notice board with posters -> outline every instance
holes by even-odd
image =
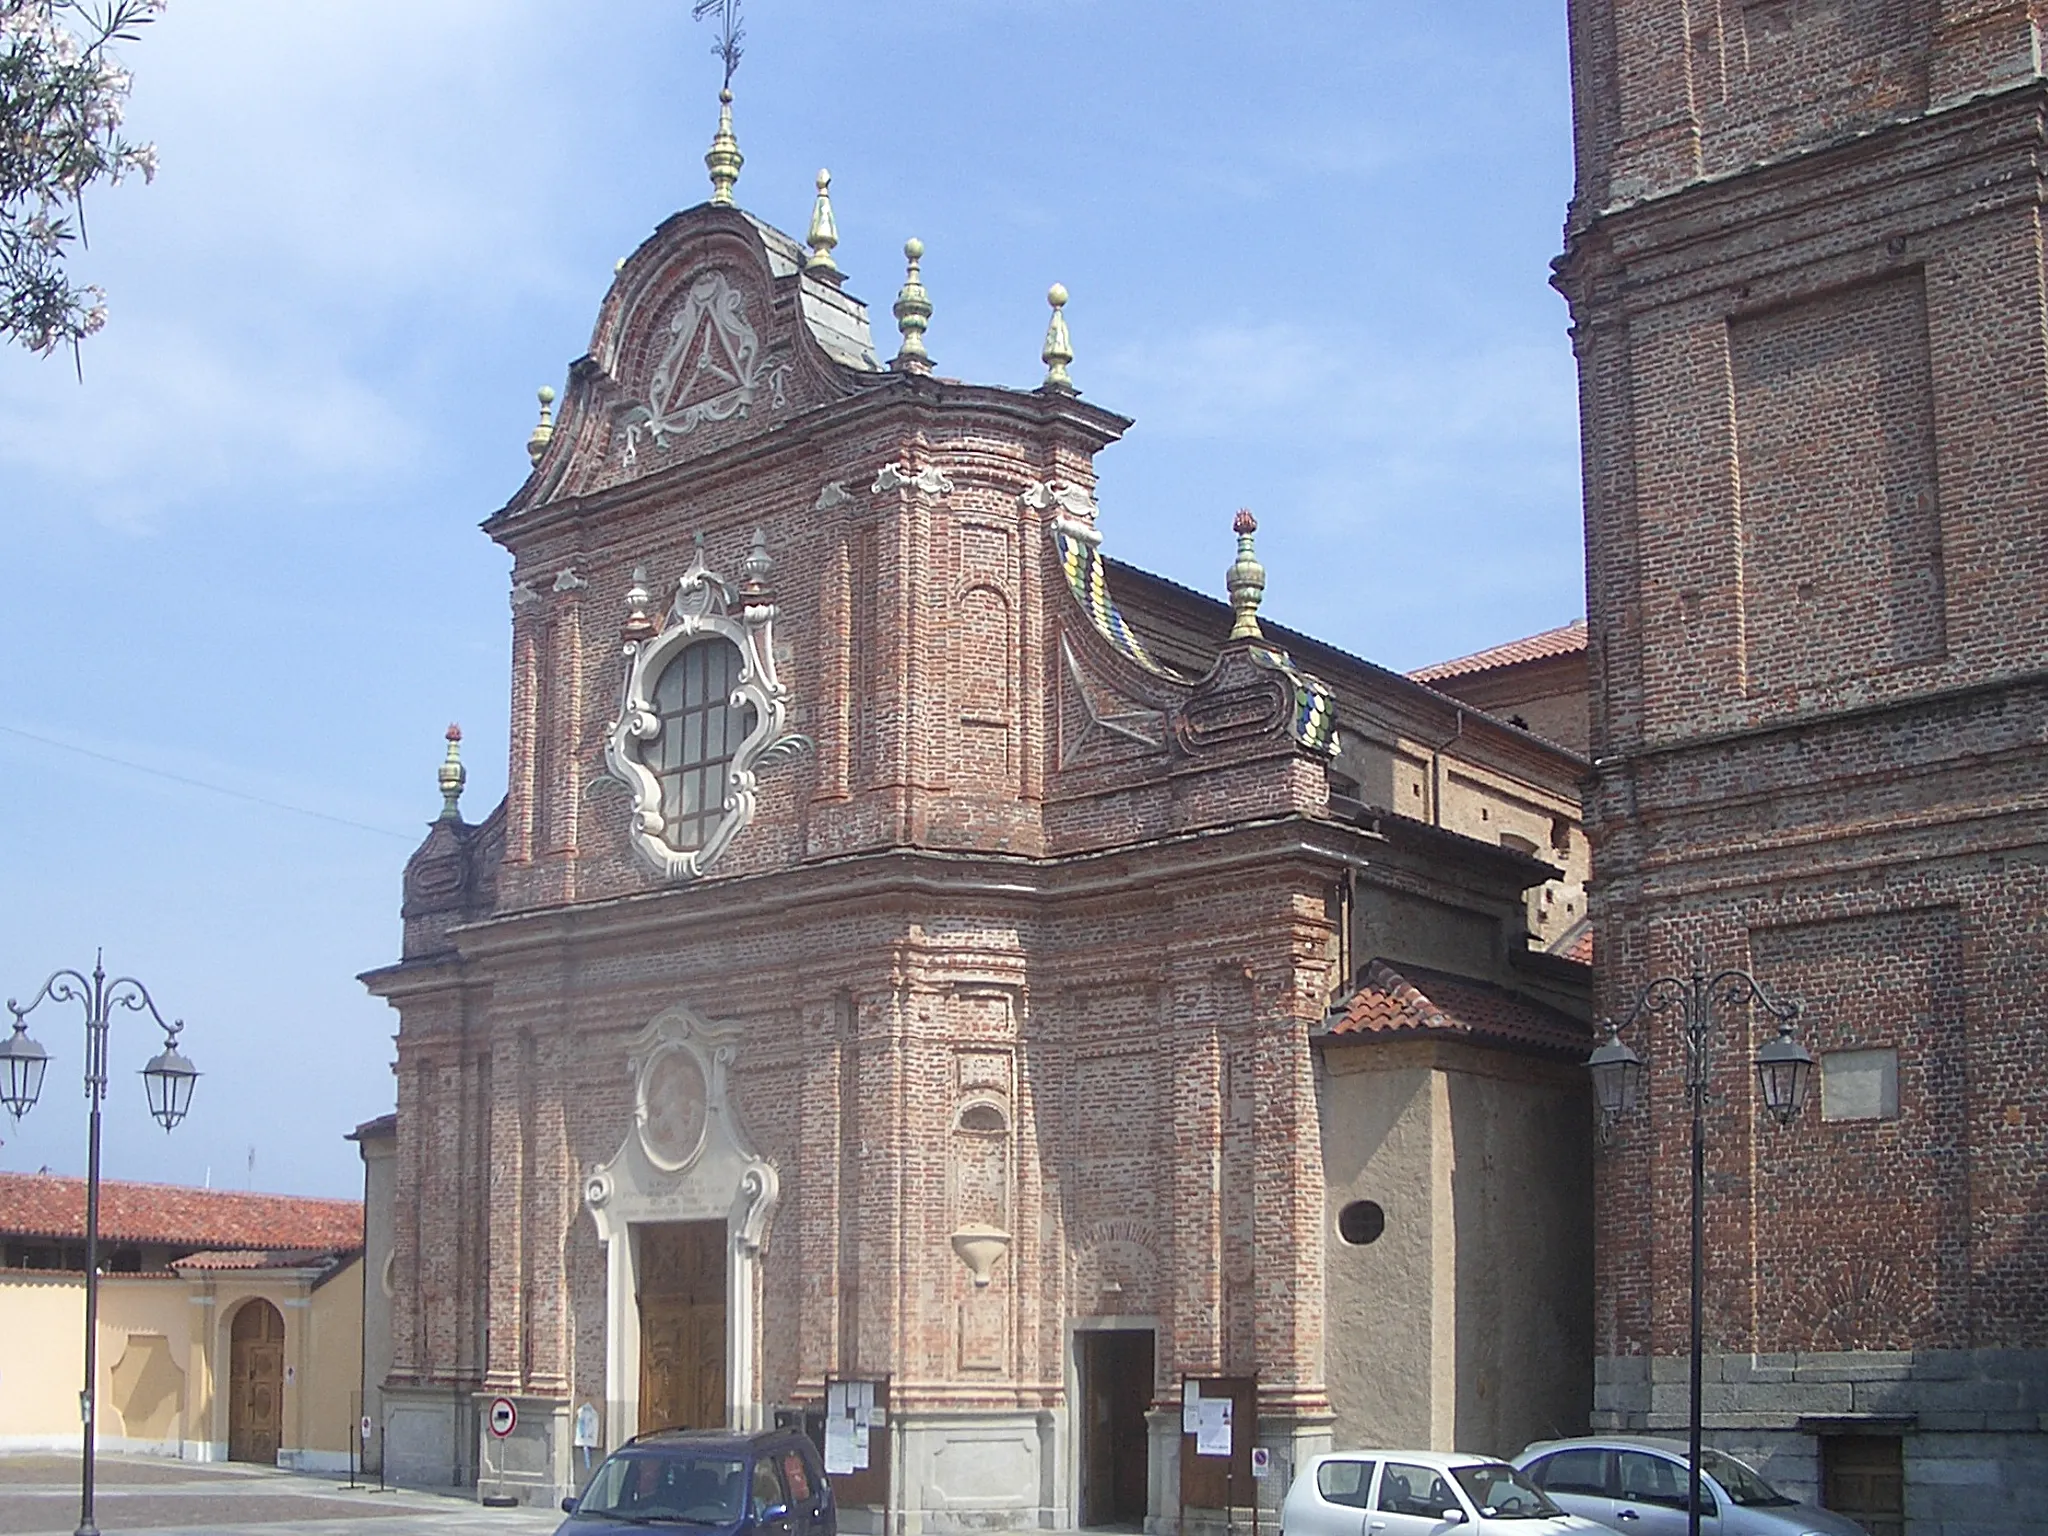
[[[1255,1377],[1183,1377],[1181,1389],[1180,1504],[1182,1509],[1226,1509],[1254,1505],[1256,1494],[1250,1455],[1257,1436],[1257,1381]]]
[[[843,1379],[828,1376],[820,1447],[825,1469],[839,1503],[887,1510],[890,1496],[890,1472],[888,1414],[889,1378]]]

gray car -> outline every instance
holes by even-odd
[[[1627,1536],[1685,1536],[1688,1527],[1689,1449],[1682,1441],[1614,1436],[1545,1441],[1529,1445],[1512,1463],[1555,1504]],[[1715,1536],[1866,1536],[1865,1528],[1852,1519],[1782,1495],[1748,1465],[1720,1451],[1702,1450],[1702,1532]]]

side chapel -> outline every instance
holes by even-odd
[[[663,1425],[754,1427],[819,1407],[829,1379],[885,1381],[886,1486],[844,1499],[848,1530],[1067,1526],[1181,1519],[1182,1377],[1255,1377],[1254,1436],[1274,1454],[1271,1505],[1295,1461],[1337,1441],[1493,1449],[1584,1428],[1592,1391],[1588,966],[1566,953],[1581,930],[1588,851],[1577,817],[1583,757],[1473,705],[1262,620],[1254,519],[1240,512],[1224,604],[1108,558],[1093,459],[1132,424],[1079,394],[1057,286],[1037,389],[965,384],[934,372],[916,241],[894,310],[901,346],[885,364],[832,256],[837,237],[824,174],[805,243],[741,210],[729,94],[708,161],[713,197],[667,220],[619,269],[552,421],[546,390],[528,480],[483,529],[512,555],[512,751],[506,800],[472,825],[452,729],[441,816],[405,869],[402,959],[363,978],[398,1011],[396,1145],[383,1286],[390,1367],[373,1392],[388,1476],[551,1501],[577,1486],[579,1415],[606,1448]],[[511,1434],[490,1433],[483,1410],[501,1396],[518,1407]]]

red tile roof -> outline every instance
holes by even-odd
[[[1588,641],[1586,621],[1579,619],[1568,624],[1471,654],[1418,669],[1407,674],[1412,681],[1428,683],[1586,651]]]
[[[1595,1044],[1591,1026],[1553,1008],[1498,987],[1420,967],[1405,966],[1398,970],[1381,960],[1374,960],[1350,1000],[1324,1023],[1321,1033],[1328,1036],[1465,1038],[1476,1043],[1530,1048],[1582,1058]]]
[[[1588,966],[1594,964],[1594,930],[1590,919],[1582,918],[1549,947],[1549,953]]]
[[[102,1181],[99,1218],[102,1242],[157,1244],[214,1250],[291,1248],[329,1251],[361,1248],[363,1241],[363,1209],[358,1201],[197,1189],[183,1186]],[[0,1174],[0,1234],[83,1240],[85,1228],[86,1181],[45,1174]]]

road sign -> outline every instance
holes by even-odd
[[[359,1431],[360,1439],[366,1443],[372,1438],[373,1428],[371,1416],[365,1415],[360,1419]]]
[[[1251,1452],[1251,1472],[1254,1479],[1265,1480],[1270,1474],[1270,1450],[1265,1447],[1252,1447]]]
[[[510,1435],[516,1426],[518,1417],[515,1403],[507,1397],[499,1397],[493,1400],[489,1411],[488,1426],[492,1434],[501,1439]]]

